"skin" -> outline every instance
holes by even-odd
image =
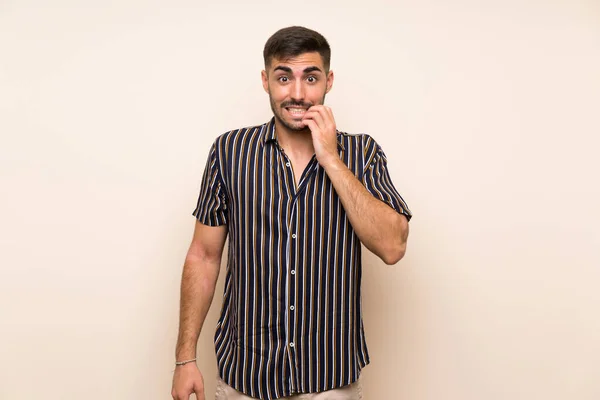
[[[332,182],[351,224],[362,243],[388,265],[397,263],[405,254],[409,228],[406,217],[398,213],[386,204],[372,196],[339,158],[335,120],[331,109],[323,104],[325,96],[333,87],[334,73],[325,69],[320,55],[315,52],[301,54],[289,59],[281,59],[273,58],[261,75],[264,89],[269,95],[275,118],[277,140],[292,163],[296,183],[314,154]],[[292,108],[302,109],[301,113],[291,113]]]
[[[228,231],[226,226],[211,227],[196,222],[193,238],[186,256],[182,275],[180,309],[180,322],[179,333],[176,351],[176,359],[180,361],[196,358],[197,343],[200,332],[213,298],[220,269],[222,254]],[[191,393],[195,393],[198,400],[205,400],[203,377],[195,362],[191,362],[182,366],[176,366],[173,380],[172,397],[177,400],[188,400]]]
[[[287,59],[274,58],[261,73],[264,90],[268,93],[275,118],[276,133],[279,144],[284,150],[292,165],[297,186],[299,178],[314,154],[328,175],[340,199],[355,232],[363,244],[387,264],[395,264],[404,256],[409,229],[407,219],[369,193],[340,159],[337,148],[336,124],[331,109],[324,105],[325,96],[333,87],[334,73],[325,69],[321,55],[310,52]],[[196,357],[196,348],[199,335],[213,298],[219,273],[223,249],[228,232],[226,226],[210,227],[196,222],[193,238],[184,263],[181,288],[180,325],[176,353],[176,360],[189,360]],[[199,400],[205,400],[203,377],[196,364],[192,363],[176,367],[173,380],[172,397],[176,400],[188,400],[193,392]],[[300,112],[292,112],[295,107]]]

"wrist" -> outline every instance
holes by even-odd
[[[178,341],[175,353],[175,362],[183,361],[187,360],[196,359],[197,357],[197,347],[195,342],[190,338],[180,338]]]
[[[196,362],[197,358],[191,358],[193,359],[188,359],[177,361],[175,363],[176,367],[178,367],[190,364]]]
[[[333,154],[325,159],[322,163],[319,161],[320,165],[324,168],[327,173],[343,169],[343,168],[347,168],[346,166],[342,161],[337,154]]]

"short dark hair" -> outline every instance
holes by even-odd
[[[325,70],[328,71],[330,66],[331,51],[328,42],[320,33],[301,26],[291,26],[279,30],[270,37],[265,45],[263,55],[266,69],[269,66],[273,58],[280,58],[282,59],[291,58],[307,52],[318,52],[322,59]]]

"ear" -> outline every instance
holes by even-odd
[[[333,85],[334,78],[334,74],[333,71],[330,70],[327,75],[326,88],[326,93],[328,93],[331,89]]]
[[[268,93],[269,91],[268,76],[266,71],[262,69],[261,73],[261,77],[264,90]]]

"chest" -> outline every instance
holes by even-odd
[[[230,153],[230,157],[221,165],[223,178],[226,188],[228,206],[232,209],[237,208],[247,209],[257,204],[263,204],[267,207],[307,199],[318,204],[326,193],[332,193],[332,184],[324,170],[319,164],[314,155],[306,156],[288,154],[276,145],[269,146],[265,145]],[[355,154],[340,150],[340,157],[354,174],[360,179],[362,163]]]
[[[310,162],[315,159],[314,155],[297,155],[286,153],[282,151],[282,161],[286,168],[291,172],[292,176],[290,180],[293,181],[296,190],[300,187],[302,180],[307,178],[312,173],[311,168],[318,167],[316,162]]]

